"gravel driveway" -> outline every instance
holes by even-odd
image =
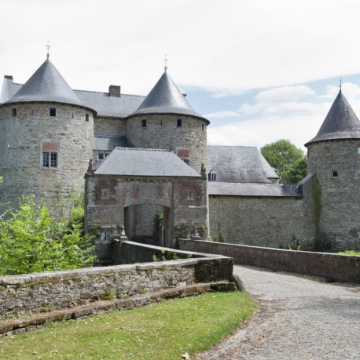
[[[341,283],[328,284],[312,279],[279,272],[273,272],[258,268],[243,266],[234,266],[234,273],[238,274],[253,298],[259,301],[260,305],[258,313],[242,329],[212,350],[198,355],[196,360],[205,359],[249,359],[253,360],[268,359],[289,359],[293,360],[326,359],[360,359],[360,286]]]

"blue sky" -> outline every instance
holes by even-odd
[[[283,138],[288,139],[299,147],[315,136],[338,91],[340,74],[343,79],[343,91],[356,113],[360,115],[360,51],[358,36],[360,32],[360,0],[171,0],[56,0],[0,0],[0,7],[3,15],[0,24],[0,75],[13,75],[15,82],[24,83],[46,58],[46,43],[51,41],[50,58],[72,88],[106,92],[111,84],[120,85],[123,93],[146,95],[162,75],[165,53],[168,59],[168,71],[197,112],[209,118],[208,139],[211,145],[261,146]]]

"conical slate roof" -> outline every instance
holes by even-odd
[[[64,103],[83,106],[82,102],[79,99],[52,63],[47,59],[30,78],[7,103],[43,101]]]
[[[202,115],[197,114],[193,109],[167,72],[166,70],[159,80],[137,110],[131,115],[154,113],[168,113],[190,115],[198,117]]]
[[[347,100],[340,89],[339,93],[336,98],[320,129],[315,138],[314,138],[304,145],[306,146],[315,142],[327,140],[343,139],[354,138],[360,138],[360,122]]]

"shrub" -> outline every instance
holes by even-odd
[[[0,275],[10,275],[49,271],[66,270],[85,267],[92,266],[96,256],[91,255],[93,248],[90,244],[91,240],[89,236],[82,236],[82,224],[76,223],[69,224],[69,219],[63,219],[56,221],[52,218],[48,209],[44,203],[40,205],[36,205],[32,197],[22,197],[19,201],[19,210],[9,210],[0,216]]]

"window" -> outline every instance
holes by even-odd
[[[205,124],[201,124],[202,131],[206,130],[205,129]]]
[[[188,191],[187,199],[192,200],[194,199],[193,194],[193,192],[192,191]]]
[[[98,163],[99,163],[105,159],[109,154],[109,152],[100,152],[102,153],[98,153],[97,156]]]
[[[177,127],[182,127],[182,119],[177,119]]]
[[[163,126],[163,120],[160,120],[160,126]]]
[[[89,114],[85,114],[85,118],[86,122],[89,122]]]
[[[358,154],[360,154],[360,148],[358,148]]]
[[[208,175],[208,180],[211,181],[216,181],[216,172],[211,171]]]
[[[34,116],[34,110],[29,110],[28,113],[29,116]]]
[[[101,189],[101,199],[109,199],[109,198],[110,193],[109,195],[109,189]]]
[[[141,122],[141,127],[146,128],[147,126],[147,120],[146,119],[142,119]]]
[[[327,146],[325,149],[325,155],[329,155],[330,154],[330,150]]]
[[[17,115],[17,108],[12,108],[11,111],[11,115],[14,117],[18,116]]]
[[[49,116],[54,117],[56,116],[56,111],[57,113],[56,108],[50,108],[49,111]]]
[[[71,117],[73,120],[74,116],[74,112],[71,112]]]
[[[53,152],[43,152],[42,155],[42,166],[45,167],[50,168],[48,167],[55,168],[56,168],[58,164],[58,154]]]
[[[332,178],[338,178],[338,171],[332,171]]]
[[[183,163],[187,163],[185,164],[189,165],[189,159],[182,159],[181,160],[185,162]]]

